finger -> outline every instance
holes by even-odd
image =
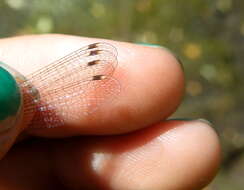
[[[7,68],[4,64],[0,62],[0,159],[2,158],[9,149],[14,142],[19,133],[23,130],[21,127],[23,125],[22,121],[23,113],[23,109],[22,94],[20,88],[18,87],[17,80],[21,80],[21,75],[20,75],[9,68]]]
[[[171,189],[173,190],[180,189],[194,190],[202,188],[212,180],[215,175],[219,165],[220,159],[220,149],[217,136],[213,130],[207,124],[200,121],[185,122],[183,121],[168,121],[128,135],[114,137],[107,137],[73,141],[67,141],[55,144],[54,162],[60,181],[70,189],[79,189],[81,188],[90,189],[133,190],[152,189],[156,190]]]
[[[43,36],[37,36],[21,37],[3,40],[0,42],[0,48],[3,53],[3,60],[13,66],[23,74],[28,74],[41,67],[59,58],[76,49],[88,44],[101,41],[107,41],[116,47],[118,51],[118,64],[114,76],[119,82],[121,87],[121,91],[114,101],[107,101],[98,108],[94,113],[84,116],[82,110],[71,105],[69,108],[71,113],[76,116],[75,119],[68,117],[66,112],[61,118],[65,121],[65,125],[55,128],[45,130],[33,130],[29,132],[32,134],[46,136],[68,136],[84,134],[109,134],[122,133],[142,128],[165,118],[175,111],[180,102],[183,92],[184,81],[181,66],[173,55],[168,51],[162,48],[153,48],[119,42],[97,39],[83,38],[60,35],[45,35]]]
[[[135,190],[142,190],[146,189],[161,190],[168,189],[175,190],[180,189],[193,190],[200,189],[210,182],[215,175],[219,165],[220,159],[220,148],[218,139],[216,134],[211,127],[200,121],[168,121],[130,134],[117,136],[105,137],[96,137],[77,140],[73,139],[39,143],[27,143],[25,145],[19,145],[12,149],[0,164],[0,188],[13,190],[18,189],[55,189],[64,186],[69,189],[80,189]]]
[[[6,156],[1,160],[0,165],[0,189],[13,190],[44,190],[42,189],[49,190],[57,189],[61,190],[63,189],[60,183],[58,183],[57,179],[53,172],[51,164],[52,164],[47,143],[31,142],[26,143],[21,143],[16,146],[16,145],[12,148]]]

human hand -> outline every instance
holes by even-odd
[[[75,121],[74,126],[63,126],[51,129],[29,130],[19,114],[19,119],[12,131],[8,145],[1,146],[2,155],[9,149],[11,144],[18,138],[36,136],[41,137],[34,140],[28,140],[14,145],[6,156],[0,161],[0,189],[18,190],[69,189],[144,190],[176,190],[180,189],[193,190],[200,189],[210,182],[215,175],[220,161],[220,150],[218,138],[213,129],[204,120],[194,120],[190,121],[176,120],[164,121],[168,116],[172,114],[180,103],[184,90],[184,79],[181,66],[175,57],[168,51],[162,48],[148,47],[119,42],[107,41],[116,47],[119,53],[118,60],[119,64],[114,76],[121,83],[121,92],[114,102],[108,102],[86,118]],[[0,59],[25,75],[31,73],[38,67],[49,63],[76,49],[88,44],[101,41],[102,40],[61,35],[39,35],[10,38],[0,40]],[[0,133],[2,138],[5,134]]]

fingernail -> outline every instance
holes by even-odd
[[[199,119],[185,118],[173,118],[171,119],[166,120],[169,121],[198,121],[206,124],[210,126],[213,126],[213,124],[209,121],[205,119],[201,118]]]
[[[173,55],[174,55],[174,56],[177,60],[181,66],[184,71],[183,63],[179,57],[180,56],[178,56],[169,49],[163,46],[155,44],[145,43],[139,43],[141,42],[137,43],[136,44],[148,47],[160,48],[164,49],[169,52]]]
[[[213,124],[209,121],[205,119],[201,118],[196,121],[199,121],[206,124],[210,126],[213,126]]]
[[[165,48],[161,46],[156,44],[144,43],[143,42],[141,43],[140,42],[136,43],[136,44],[149,47],[160,48]]]
[[[180,56],[174,55],[181,67],[184,73],[184,68],[183,63],[179,57]]]
[[[171,119],[166,120],[169,121],[175,121],[173,120],[180,121],[192,121],[197,119],[187,118],[173,118]]]
[[[18,117],[18,113],[20,109],[21,103],[21,92],[15,79],[10,72],[5,69],[2,65],[2,63],[0,63],[0,132],[3,132],[13,127],[15,122]]]

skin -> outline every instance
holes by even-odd
[[[15,126],[23,130],[19,133],[19,139],[23,137],[38,136],[38,138],[24,141],[16,144],[0,162],[0,189],[14,190],[65,189],[71,190],[82,189],[129,190],[194,190],[203,188],[215,177],[220,161],[220,145],[215,131],[205,122],[201,120],[184,121],[178,120],[165,120],[178,108],[184,93],[184,78],[182,67],[172,53],[162,48],[147,47],[126,43],[106,40],[117,48],[119,55],[118,60],[119,64],[113,76],[121,83],[121,94],[112,102],[108,102],[100,107],[98,111],[84,118],[74,120],[68,125],[52,129],[44,129],[36,130],[27,128],[26,121],[22,120]],[[76,49],[88,44],[101,41],[101,39],[95,39],[61,35],[39,35],[0,39],[0,55],[3,62],[7,63],[23,74],[26,75]],[[79,110],[74,107],[72,111],[79,114]]]

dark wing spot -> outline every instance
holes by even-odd
[[[89,55],[91,56],[96,55],[98,55],[100,52],[100,50],[93,50],[95,51],[91,51]]]
[[[97,47],[98,43],[93,43],[95,44],[90,44],[88,47],[88,49],[92,49],[98,47],[98,45]]]
[[[93,61],[88,62],[87,66],[88,64],[88,66],[92,66],[100,63],[99,62],[98,60],[95,60]]]
[[[93,75],[93,80],[102,80],[106,78],[104,75],[95,75],[94,77]]]

